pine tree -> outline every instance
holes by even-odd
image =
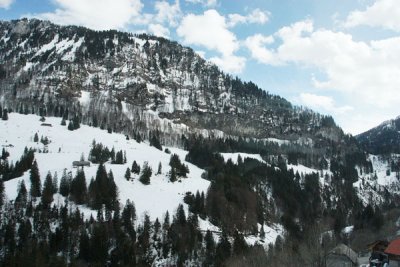
[[[139,174],[140,172],[140,167],[135,160],[134,162],[133,160],[132,169],[131,167],[131,172],[136,173],[134,174]]]
[[[127,168],[125,174],[125,176],[124,176],[127,181],[129,181],[131,178],[131,172],[129,168]]]
[[[89,205],[95,209],[100,209],[104,204],[107,210],[113,210],[118,203],[118,196],[117,187],[114,180],[113,175],[111,169],[108,174],[103,164],[100,164],[96,174],[96,178],[91,180],[89,187]]]
[[[64,170],[63,173],[62,177],[60,181],[60,186],[59,190],[61,195],[65,197],[67,197],[69,195],[70,189],[70,181],[67,175],[66,170]]]
[[[80,119],[79,117],[75,115],[73,119],[73,124],[74,130],[79,129],[80,127]]]
[[[53,186],[53,194],[56,194],[58,191],[58,175],[56,171],[53,176],[53,182],[52,180]]]
[[[64,117],[63,116],[61,123],[62,126],[66,126],[66,121]]]
[[[162,165],[160,161],[158,167],[157,175],[161,175],[162,173]]]
[[[133,223],[136,219],[136,210],[133,202],[132,202],[128,199],[126,202],[126,203],[122,212],[122,223],[125,228],[129,231],[132,230]]]
[[[39,140],[38,133],[36,132],[34,136],[34,137],[33,141],[37,143]]]
[[[53,200],[53,193],[54,191],[52,177],[50,172],[47,173],[44,184],[41,198],[42,204],[46,207],[48,207],[51,203]]]
[[[25,207],[25,206],[27,202],[27,197],[28,193],[26,188],[24,180],[23,179],[19,185],[17,197],[16,196],[15,202],[16,206],[17,204],[21,207]]]
[[[85,174],[83,170],[78,170],[78,171],[75,177],[71,182],[70,189],[70,194],[71,200],[72,200],[77,204],[84,204],[86,200],[87,196],[87,190]]]
[[[145,162],[142,168],[141,174],[139,178],[139,181],[146,185],[150,184],[150,179],[152,175],[152,170],[150,166],[149,166],[147,162]]]
[[[9,156],[10,155],[8,151],[5,150],[5,148],[3,148],[2,151],[1,159],[4,160],[6,160]]]
[[[4,120],[4,121],[8,120],[8,110],[6,109],[4,109],[2,115],[2,120]]]
[[[39,172],[36,160],[35,160],[32,165],[30,172],[30,176],[31,186],[30,192],[32,197],[40,197],[41,195],[41,184]]]
[[[180,203],[177,209],[176,216],[176,218],[175,219],[178,224],[182,225],[182,226],[186,224],[186,217],[183,205],[181,204]]]
[[[73,131],[75,129],[74,126],[73,122],[74,121],[70,120],[68,126],[68,130]]]
[[[175,169],[171,167],[171,169],[169,173],[169,177],[171,182],[175,182],[177,179]]]

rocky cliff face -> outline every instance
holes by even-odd
[[[107,127],[130,134],[138,132],[148,138],[149,131],[159,130],[162,134],[162,142],[169,144],[178,144],[182,135],[194,133],[206,136],[218,136],[249,137],[258,139],[273,138],[292,140],[309,140],[313,144],[344,143],[342,130],[336,126],[332,119],[302,108],[295,107],[281,97],[269,94],[250,82],[246,83],[222,72],[214,65],[204,60],[191,49],[165,39],[146,35],[135,35],[114,31],[97,32],[85,28],[72,26],[58,26],[45,21],[25,19],[0,23],[0,83],[1,105],[19,112],[64,116],[78,116],[85,123]]]

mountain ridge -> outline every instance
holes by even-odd
[[[301,137],[310,137],[326,144],[332,141],[339,143],[345,135],[330,116],[324,116],[307,109],[294,106],[282,97],[271,95],[251,82],[245,82],[224,73],[211,63],[204,60],[191,49],[163,38],[145,35],[136,35],[115,31],[93,31],[82,27],[72,26],[58,26],[46,21],[23,19],[9,22],[1,22],[0,57],[4,63],[0,65],[0,81],[3,106],[9,105],[14,110],[26,109],[32,112],[32,101],[36,107],[35,113],[40,113],[38,106],[47,113],[54,114],[55,108],[68,107],[80,116],[82,121],[87,124],[108,125],[116,131],[123,131],[127,134],[137,131],[149,139],[149,131],[160,131],[162,142],[168,144],[179,144],[179,137],[193,133],[217,137],[221,136],[288,139],[295,140]],[[89,93],[88,102],[82,101],[83,93]],[[110,113],[117,119],[110,119]]]
[[[369,130],[356,136],[356,138],[360,143],[363,148],[370,153],[375,154],[388,154],[393,153],[400,154],[400,116],[398,116],[394,119],[388,120]]]

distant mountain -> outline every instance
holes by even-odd
[[[139,35],[114,31],[96,31],[74,26],[58,26],[46,21],[21,19],[9,22],[0,22],[0,97],[2,106],[24,113],[33,113],[44,115],[73,117],[78,116],[82,123],[107,128],[130,135],[139,134],[148,139],[150,131],[158,131],[163,144],[179,145],[182,135],[200,134],[206,137],[221,137],[225,136],[263,139],[267,138],[284,139],[302,143],[314,144],[319,148],[328,146],[333,142],[339,145],[345,144],[343,131],[336,126],[331,116],[324,116],[307,109],[297,107],[281,97],[267,93],[252,82],[244,82],[221,71],[213,64],[204,60],[191,49],[166,39],[143,34]]]
[[[357,139],[365,149],[369,152],[373,154],[384,154],[393,153],[400,154],[400,116],[395,119],[390,120],[384,122],[378,126],[356,136]]]

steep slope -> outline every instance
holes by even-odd
[[[309,110],[293,106],[283,98],[266,93],[251,82],[247,83],[223,73],[214,65],[204,60],[191,49],[165,39],[144,35],[135,36],[131,34],[114,31],[96,32],[85,28],[71,26],[67,27],[55,25],[45,21],[23,19],[15,21],[0,23],[0,91],[2,108],[9,108],[22,113],[34,113],[44,115],[63,116],[67,119],[77,116],[86,124],[107,128],[127,134],[140,133],[145,139],[150,137],[150,131],[159,131],[162,144],[181,145],[181,136],[196,133],[208,137],[219,137],[226,136],[259,138],[275,138],[296,141],[306,140],[319,149],[325,148],[333,142],[348,149],[352,147],[351,142],[346,141],[342,130],[336,126],[331,117],[322,116]]]
[[[363,147],[369,152],[373,154],[388,154],[393,153],[400,154],[400,116],[395,119],[390,120],[384,122],[378,126],[356,136],[357,139]]]

